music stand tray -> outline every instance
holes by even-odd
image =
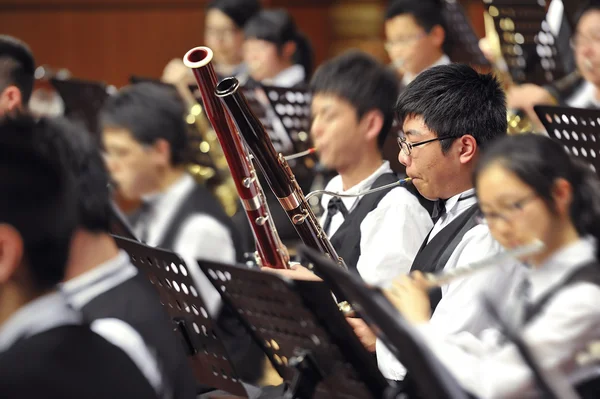
[[[378,337],[405,367],[416,384],[421,396],[428,399],[452,399],[467,398],[466,394],[446,369],[429,350],[423,341],[404,320],[400,314],[379,289],[367,287],[360,277],[347,272],[317,251],[303,245],[299,249],[300,258],[310,263],[323,279],[334,291],[343,293],[346,299],[369,326]]]
[[[182,340],[195,376],[198,382],[227,392],[236,395],[247,396],[246,391],[238,378],[224,346],[218,336],[215,329],[216,323],[211,317],[203,300],[188,270],[188,266],[177,254],[164,250],[150,247],[128,239],[113,236],[119,248],[127,252],[133,264],[147,276],[159,295],[161,304],[165,307],[174,324],[174,330]]]
[[[550,137],[559,141],[568,153],[589,165],[596,173],[600,172],[600,110],[592,109],[583,109],[558,106],[543,106],[539,105],[534,107],[535,112],[545,128]]]
[[[265,352],[278,372],[286,382],[292,381],[291,397],[298,398],[364,398],[381,398],[390,385],[380,373],[373,356],[364,348],[339,310],[329,290],[322,282],[308,281],[293,281],[272,273],[247,269],[205,261],[197,261],[201,268],[220,293],[225,301],[233,307]]]

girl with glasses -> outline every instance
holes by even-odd
[[[506,248],[515,248],[539,238],[545,245],[544,250],[526,259],[528,266],[522,288],[514,298],[513,306],[509,315],[520,329],[523,340],[543,370],[569,375],[581,367],[578,355],[586,351],[591,343],[600,339],[600,265],[598,261],[597,242],[600,237],[600,182],[588,166],[581,165],[567,154],[561,145],[545,136],[526,134],[506,137],[492,144],[480,160],[474,174],[474,182],[481,210],[493,236]],[[427,285],[422,275],[417,274],[398,281],[388,296],[409,321],[413,322],[434,352],[468,391],[479,397],[526,397],[538,394],[533,375],[520,356],[517,348],[497,331],[487,331],[477,337],[465,332],[445,337],[429,325]]]

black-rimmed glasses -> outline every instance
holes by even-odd
[[[454,139],[457,137],[451,136],[443,136],[439,137],[414,143],[408,142],[405,137],[398,137],[397,140],[399,146],[401,150],[406,156],[410,156],[413,148],[419,146],[432,142],[437,141],[448,139]]]

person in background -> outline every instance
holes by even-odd
[[[13,37],[6,35],[0,35],[0,116],[9,113],[13,114],[16,112],[26,109],[33,90],[34,82],[35,63],[33,55],[29,47],[23,42]]]
[[[401,83],[403,87],[410,83],[419,73],[433,66],[449,64],[451,59],[445,54],[444,47],[446,36],[445,22],[442,12],[442,5],[436,0],[391,0],[385,12],[385,33],[386,39],[385,46],[394,68],[402,79]]]
[[[577,69],[583,79],[575,80],[571,79],[574,84],[567,85],[566,89],[559,89],[552,84],[543,87],[533,84],[526,84],[512,87],[507,92],[507,100],[509,109],[522,109],[534,121],[541,125],[533,109],[534,105],[552,105],[558,103],[568,107],[583,108],[600,108],[600,32],[598,28],[600,24],[600,1],[594,0],[584,4],[576,14],[576,30],[571,40],[571,45],[574,52]]]
[[[248,21],[244,27],[245,40],[243,47],[244,61],[248,66],[250,77],[254,82],[281,87],[292,87],[305,85],[310,78],[313,66],[313,53],[310,43],[304,34],[299,31],[293,19],[288,12],[282,9],[276,10],[264,10],[258,13]]]
[[[580,164],[566,153],[562,145],[542,135],[524,134],[506,137],[491,145],[479,162],[474,174],[474,182],[483,217],[494,238],[507,249],[529,244],[536,238],[546,245],[540,252],[524,259],[529,265],[525,279],[510,307],[501,312],[519,330],[522,339],[543,371],[549,375],[570,375],[580,367],[579,355],[587,352],[589,344],[600,340],[600,264],[598,260],[598,240],[600,236],[600,181],[587,165]],[[408,321],[412,322],[428,346],[466,390],[478,397],[493,398],[521,398],[541,395],[531,370],[524,362],[517,347],[496,329],[491,329],[480,335],[465,332],[450,334],[429,322],[429,301],[426,293],[427,285],[421,274],[415,273],[412,279],[407,277],[396,283],[388,296]],[[488,299],[495,303],[497,299],[493,292],[486,292]]]
[[[259,0],[210,0],[205,7],[206,15],[204,23],[204,45],[212,49],[214,54],[213,65],[219,79],[234,76],[244,82],[248,79],[247,65],[243,61],[244,26],[248,20],[261,10],[261,6]],[[171,60],[163,71],[162,80],[169,83],[179,81],[185,76],[190,84],[195,83],[192,73],[183,63],[181,57]]]
[[[74,174],[79,194],[77,199],[78,223],[73,235],[62,291],[74,308],[81,311],[87,321],[108,318],[116,318],[129,324],[141,335],[150,349],[157,357],[165,376],[165,384],[171,392],[173,399],[195,398],[196,392],[196,383],[182,346],[171,326],[172,322],[160,302],[155,289],[130,261],[129,256],[118,248],[110,233],[111,211],[111,198],[109,188],[109,177],[99,149],[88,132],[65,123],[62,131],[50,138],[60,148],[65,167]]]
[[[159,372],[153,359],[143,352],[144,346],[139,336],[124,323],[110,319],[97,320],[89,325],[83,322],[82,315],[71,307],[56,286],[64,278],[71,237],[77,223],[76,203],[78,192],[72,176],[64,167],[58,155],[60,151],[48,137],[60,133],[61,125],[44,118],[38,121],[26,113],[3,119],[0,123],[0,193],[0,261],[0,382],[0,397],[8,399],[44,397],[65,398],[157,398],[157,392],[162,392]],[[107,334],[108,327],[119,334]]]
[[[242,255],[236,252],[238,237],[229,217],[225,213],[220,204],[207,188],[196,183],[192,176],[187,173],[185,166],[185,156],[187,149],[187,136],[183,106],[174,93],[163,87],[150,83],[139,83],[122,89],[114,96],[108,98],[100,114],[103,141],[109,170],[122,195],[127,198],[142,198],[145,204],[131,222],[137,237],[148,245],[172,250],[187,259],[204,259],[232,263]]]

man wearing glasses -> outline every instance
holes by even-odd
[[[386,41],[385,46],[394,68],[402,79],[402,86],[406,86],[421,72],[432,66],[449,64],[451,60],[444,53],[443,47],[446,35],[444,19],[442,13],[442,6],[435,0],[394,0],[389,3],[385,16],[385,27]]]
[[[398,142],[400,146],[399,160],[406,166],[406,172],[421,195],[437,202],[433,213],[434,225],[423,243],[412,264],[411,271],[433,272],[459,267],[498,253],[502,248],[492,237],[486,224],[479,224],[478,208],[472,181],[472,172],[481,151],[488,143],[506,133],[506,117],[505,96],[498,82],[490,75],[481,75],[467,65],[454,64],[433,67],[423,72],[412,81],[400,96],[397,105],[397,117],[403,128]],[[520,266],[515,264],[483,272],[458,280],[430,293],[431,309],[413,308],[424,320],[430,319],[439,329],[450,334],[461,331],[468,331],[475,334],[490,326],[491,321],[480,307],[479,297],[483,292],[497,299],[501,308],[521,280]],[[378,340],[376,347],[379,366],[385,377],[395,380],[404,380],[405,370]]]

